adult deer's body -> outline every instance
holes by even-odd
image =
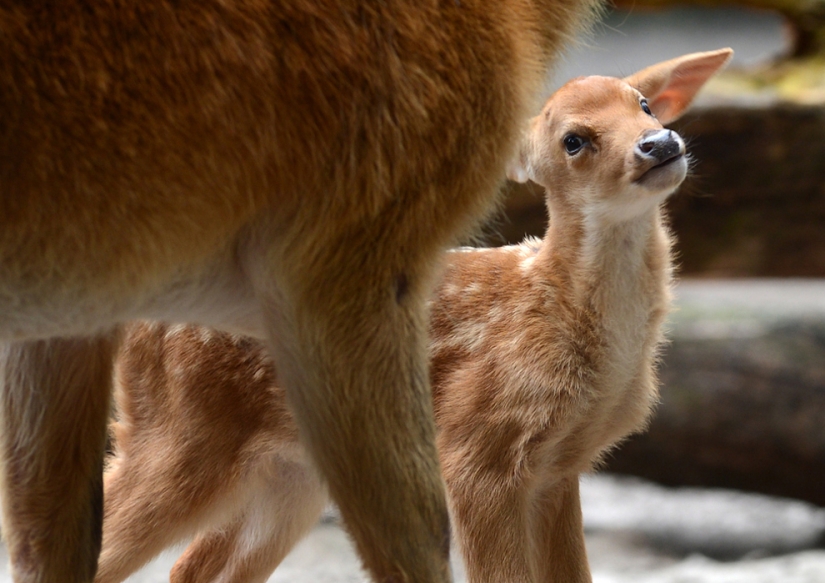
[[[488,209],[552,57],[592,7],[592,0],[525,0],[368,2],[328,0],[166,2],[154,0],[132,3],[67,0],[58,3],[18,2],[0,6],[0,326],[2,374],[2,477],[3,531],[17,582],[88,582],[94,575],[100,532],[102,462],[116,324],[137,317],[206,324],[267,338],[308,448],[347,519],[366,567],[377,580],[446,581],[447,514],[437,460],[426,370],[425,305],[438,252]]]
[[[465,250],[449,254],[446,269],[431,303],[432,376],[440,452],[458,537],[471,582],[589,581],[578,494],[578,479],[610,445],[643,426],[657,395],[654,364],[669,300],[670,244],[659,206],[682,181],[687,169],[682,140],[653,117],[650,109],[666,123],[681,114],[707,79],[729,59],[730,50],[690,55],[652,67],[624,80],[599,77],[574,80],[556,93],[532,123],[513,173],[545,185],[552,222],[544,240],[498,249]],[[130,327],[119,362],[119,400],[122,418],[116,428],[117,454],[107,478],[103,552],[98,583],[119,581],[164,547],[192,533],[201,532],[173,570],[173,581],[262,581],[317,518],[325,500],[324,488],[300,444],[273,369],[259,345],[243,337],[222,335],[200,328],[140,324]]]

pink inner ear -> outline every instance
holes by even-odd
[[[666,124],[678,117],[688,104],[689,100],[686,100],[684,94],[676,90],[668,89],[657,96],[653,102],[649,104],[651,109],[662,124]]]
[[[654,99],[654,104],[650,106],[663,124],[673,121],[680,116],[690,104],[708,79],[716,71],[716,67],[695,67],[695,68],[674,72],[667,87],[658,95]]]
[[[727,59],[716,59],[707,61],[686,63],[676,69],[673,73],[666,89],[656,99],[664,98],[668,105],[668,115],[663,117],[671,121],[682,114],[705,84],[717,71],[721,65]]]

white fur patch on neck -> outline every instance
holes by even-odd
[[[649,213],[654,210],[668,198],[676,188],[654,194],[644,191],[640,187],[636,187],[639,192],[633,192],[631,196],[626,195],[613,200],[604,200],[587,204],[583,210],[586,224],[593,226],[615,224],[631,221]]]

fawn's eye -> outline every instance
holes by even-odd
[[[564,137],[563,142],[564,147],[566,151],[570,155],[574,155],[580,151],[586,144],[587,140],[584,138],[575,134],[569,134]]]
[[[653,116],[652,112],[650,108],[646,99],[642,99],[640,102],[641,107],[644,112],[649,115]]]

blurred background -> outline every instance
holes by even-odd
[[[687,53],[730,46],[737,52],[731,67],[707,87],[690,113],[673,126],[687,139],[694,161],[692,175],[669,206],[680,265],[677,308],[669,323],[670,342],[661,364],[662,402],[648,432],[630,440],[611,455],[602,474],[583,477],[582,495],[589,552],[595,583],[825,583],[825,154],[825,0],[760,0],[679,4],[666,0],[621,0],[559,65],[547,92],[573,76],[589,74],[626,75],[650,64]],[[365,581],[355,555],[332,514],[285,561],[270,581],[321,582]],[[541,192],[510,185],[504,214],[489,229],[489,244],[520,241],[526,234],[542,235],[547,219]],[[172,551],[129,580],[133,583],[164,582],[177,553]],[[456,564],[457,580],[463,580],[461,565]]]

